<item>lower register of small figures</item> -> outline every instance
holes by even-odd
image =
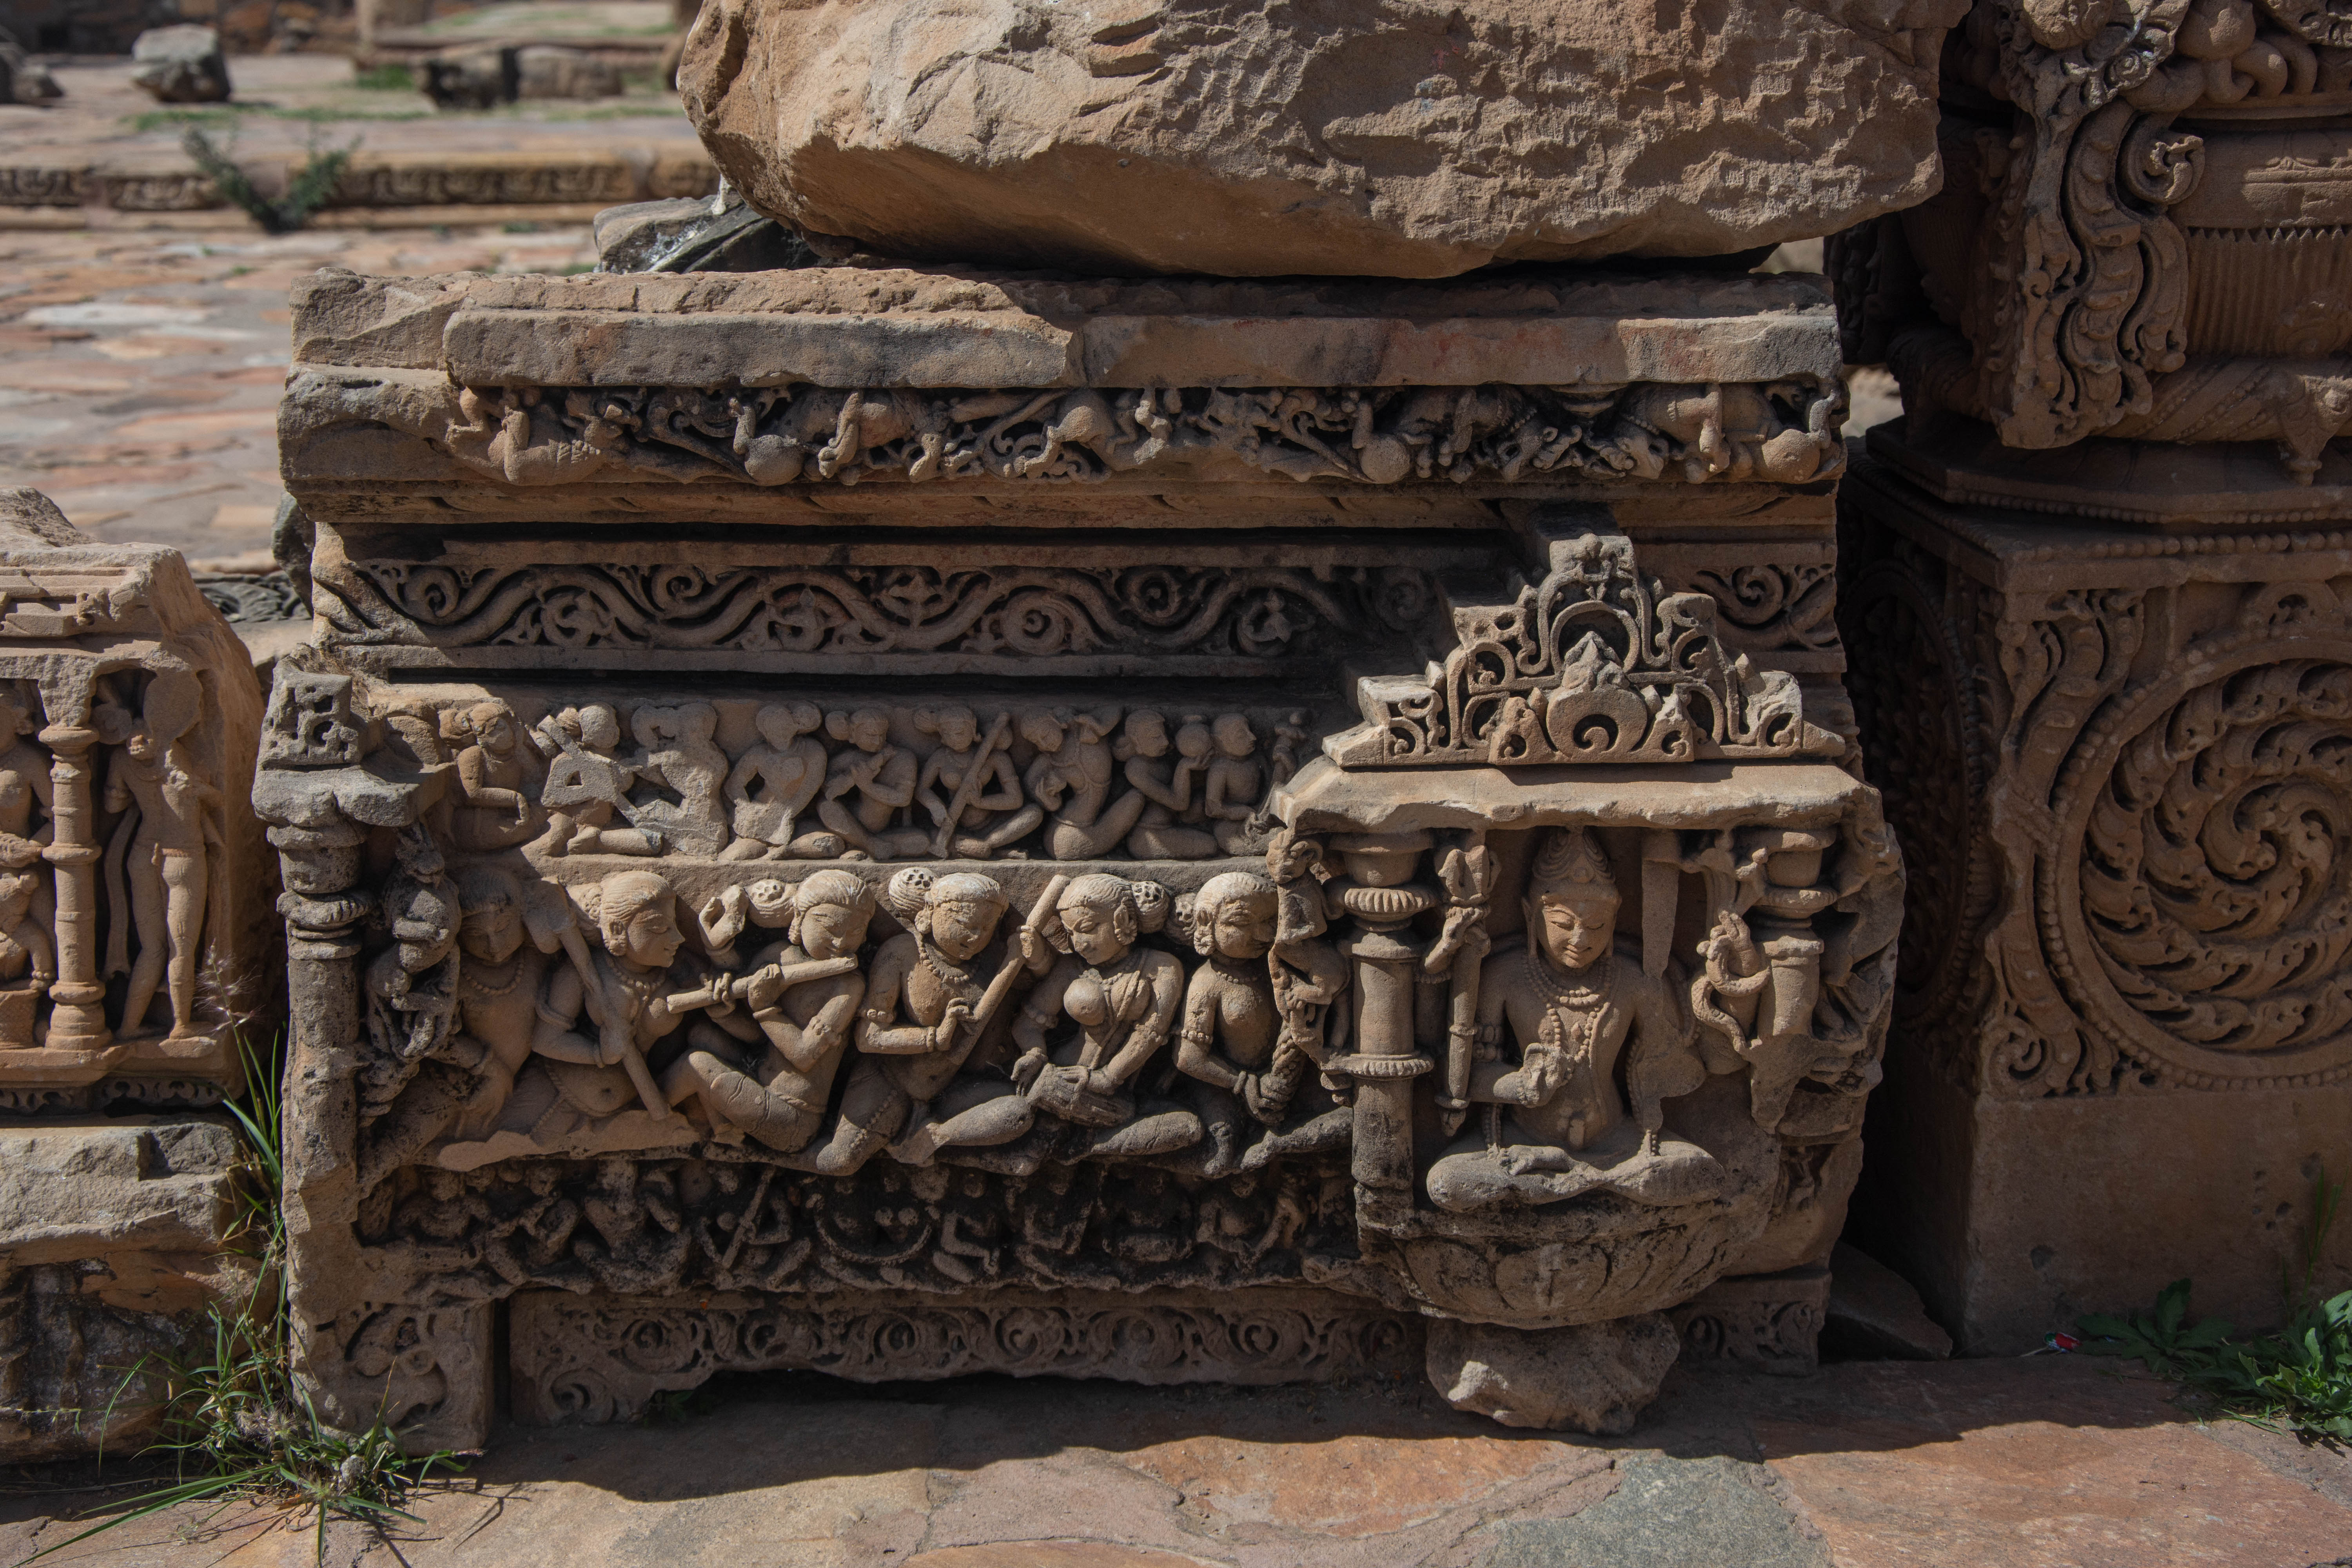
[[[1453,1146],[1430,1172],[1426,1189],[1439,1207],[1454,1212],[1552,1204],[1599,1189],[1658,1206],[1714,1197],[1728,1179],[1716,1157],[1665,1128],[1665,1101],[1696,1091],[1708,1076],[1686,1007],[1664,979],[1643,972],[1638,950],[1615,937],[1621,899],[1604,857],[1588,832],[1577,828],[1550,835],[1534,863],[1525,905],[1528,939],[1520,951],[1487,958],[1479,981],[1478,1039],[1483,1053],[1497,1056],[1506,1032],[1518,1050],[1517,1061],[1486,1060],[1474,1068],[1468,1099],[1485,1107],[1483,1129]]]

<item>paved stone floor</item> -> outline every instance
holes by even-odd
[[[328,54],[233,57],[229,62],[235,97],[226,105],[162,106],[131,82],[131,60],[90,58],[52,67],[65,97],[45,106],[0,104],[0,161],[47,162],[77,155],[137,163],[151,158],[179,167],[181,138],[191,124],[240,155],[299,153],[313,144],[341,149],[357,138],[363,152],[386,153],[430,149],[572,152],[584,134],[604,141],[694,146],[696,138],[676,99],[647,78],[633,81],[623,96],[592,100],[528,102],[485,111],[440,111],[419,91],[362,86],[350,59]],[[451,27],[463,34],[464,18],[451,18]],[[562,7],[529,7],[552,13]]]
[[[594,256],[585,226],[310,232],[274,238],[243,228],[9,231],[0,212],[0,486],[29,485],[47,492],[76,524],[100,540],[162,542],[205,563],[265,555],[279,489],[274,415],[289,355],[288,286],[323,265],[383,272],[567,271],[593,267]]]
[[[1508,1431],[1446,1409],[1415,1380],[1350,1388],[1173,1389],[995,1378],[862,1388],[813,1377],[744,1379],[674,1421],[612,1428],[509,1429],[465,1479],[416,1500],[417,1522],[382,1536],[348,1524],[330,1531],[326,1562],[347,1568],[528,1568],[572,1563],[606,1568],[2295,1568],[2352,1562],[2352,1461],[2236,1423],[2201,1426],[2165,1401],[2163,1385],[2101,1363],[2042,1357],[2025,1361],[1847,1363],[1797,1381],[1680,1372],[1639,1432],[1609,1443]],[[136,1523],[43,1562],[129,1567],[307,1563],[313,1538],[279,1516],[240,1507],[208,1518],[196,1509]],[[0,1499],[0,1562],[13,1563],[79,1529],[59,1516],[109,1496],[17,1487]]]

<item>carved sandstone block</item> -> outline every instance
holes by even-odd
[[[2343,507],[2350,474],[2329,444],[2352,418],[2352,387],[2340,355],[2352,332],[2342,281],[2352,257],[2343,220],[2352,205],[2352,36],[2332,10],[2233,0],[2174,0],[2138,8],[2116,0],[2068,0],[2048,6],[1979,0],[1945,53],[1940,142],[1947,179],[1934,198],[1832,240],[1850,361],[1889,363],[1905,386],[1907,428],[1878,427],[1872,447],[1944,498],[2065,511],[2070,483],[2086,514],[2166,522],[2232,516],[2256,522],[2313,517]],[[2103,449],[2046,459],[2040,455],[2080,442]]]
[[[26,1111],[115,1102],[212,1104],[243,1083],[236,1037],[273,1010],[267,993],[276,969],[272,889],[247,802],[261,696],[244,647],[174,551],[86,542],[37,491],[0,491],[0,731],[11,743],[0,759],[0,1105]]]
[[[1213,0],[1100,0],[1073,6],[998,0],[942,13],[908,0],[835,0],[814,5],[730,0],[703,8],[678,71],[688,110],[723,170],[756,207],[821,236],[845,237],[877,255],[1110,272],[1452,276],[1496,261],[1562,261],[1617,255],[1711,256],[1824,232],[1914,202],[1935,189],[1933,84],[1937,46],[1962,7],[1939,2],[1880,8],[1830,3],[1711,14],[1591,0],[1568,6],[1526,0],[1259,6]]]
[[[228,1253],[240,1214],[237,1138],[223,1121],[138,1117],[102,1121],[68,1119],[0,1125],[0,1456],[19,1464],[132,1444],[153,1427],[163,1379],[152,1357],[181,1357],[209,1344],[208,1305],[233,1315],[257,1284],[252,1260]]]
[[[1406,1314],[1541,1331],[1661,1312],[1722,1278],[1817,1262],[1836,1229],[1883,1034],[1900,873],[1870,789],[1854,775],[1830,575],[1841,394],[1819,286],[1793,279],[1517,279],[1444,287],[1106,281],[825,267],[782,274],[313,282],[299,298],[284,455],[309,532],[318,642],[279,661],[254,797],[282,859],[294,1002],[289,1196],[304,1373],[322,1408],[362,1420],[394,1368],[404,1411],[437,1442],[478,1441],[497,1342],[541,1416],[608,1418],[727,1366],[1312,1377]]]
[[[2276,1312],[2278,1275],[2309,1224],[2313,1182],[2352,1139],[2352,983],[2343,847],[2352,815],[2342,763],[2352,748],[2352,534],[2337,528],[2287,533],[2165,532],[1948,505],[1870,463],[1849,484],[1843,617],[1849,639],[1877,650],[1851,675],[1867,775],[1882,790],[1910,873],[1880,1160],[1888,1181],[1878,1205],[1856,1217],[1871,1245],[1913,1267],[1966,1352],[2003,1352],[2034,1343],[2055,1314],[2128,1307],[2189,1273],[2210,1309],[2257,1321]],[[2337,1240],[2322,1272],[2338,1289],[2347,1257]]]

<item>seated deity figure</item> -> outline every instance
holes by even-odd
[[[849,712],[834,712],[826,718],[827,733],[850,744],[834,758],[818,801],[818,815],[824,826],[844,842],[843,858],[887,860],[924,852],[930,837],[918,830],[891,827],[914,799],[920,769],[913,752],[890,742],[890,713],[879,709],[864,708]]]
[[[25,738],[38,729],[33,711],[16,685],[0,686],[0,868],[19,871],[40,866],[43,849],[54,839],[54,788],[50,755]],[[47,889],[44,886],[34,907],[47,916]]]
[[[1108,738],[1119,716],[1116,708],[1095,713],[1065,711],[1033,712],[1022,721],[1021,734],[1037,752],[1022,779],[1028,796],[1049,815],[1045,825],[1044,845],[1048,856],[1059,861],[1108,857],[1132,832],[1150,801],[1140,790],[1131,790],[1112,799],[1116,749]]]
[[[1195,896],[1190,914],[1190,935],[1205,962],[1193,971],[1186,991],[1175,1063],[1196,1085],[1192,1097],[1208,1135],[1200,1151],[1199,1173],[1213,1177],[1262,1165],[1277,1155],[1343,1146],[1352,1131],[1352,1111],[1337,1102],[1314,1074],[1315,1061],[1286,1026],[1268,960],[1278,929],[1279,890],[1272,879],[1256,872],[1226,872],[1211,879]],[[1264,1134],[1244,1152],[1245,1136],[1262,1126]],[[1307,1101],[1292,1113],[1303,1088]]]
[[[455,770],[461,802],[451,817],[454,841],[459,851],[487,853],[528,842],[544,831],[544,811],[529,795],[529,768],[513,714],[503,701],[484,701],[445,717],[443,726],[455,738],[469,741],[457,754]]]
[[[1004,965],[1021,966],[1013,984],[1046,970],[1052,952],[1025,927],[1016,942],[999,937],[999,927],[1009,902],[1000,884],[986,875],[961,872],[938,878],[923,868],[910,868],[894,875],[880,899],[906,929],[882,944],[868,971],[855,1037],[858,1058],[848,1080],[833,1135],[824,1143],[792,1155],[783,1163],[833,1176],[853,1173],[901,1131],[913,1107],[929,1102],[955,1080],[993,1020],[975,1018],[982,999]]]
[[[1524,906],[1528,934],[1525,949],[1489,957],[1479,977],[1479,1038],[1482,1053],[1498,1054],[1507,1032],[1518,1060],[1481,1060],[1473,1068],[1469,1100],[1499,1109],[1436,1163],[1426,1181],[1437,1206],[1456,1213],[1540,1205],[1601,1190],[1646,1205],[1685,1204],[1713,1196],[1727,1176],[1709,1152],[1664,1129],[1663,1100],[1698,1089],[1706,1072],[1692,1044],[1693,1026],[1668,982],[1644,973],[1635,950],[1614,940],[1620,898],[1603,852],[1589,830],[1554,829],[1535,858]],[[1634,1108],[1631,1116],[1618,1081],[1621,1060]]]
[[[1001,744],[983,743],[976,714],[960,704],[919,710],[913,716],[914,728],[940,741],[923,764],[915,798],[935,826],[934,849],[961,858],[990,858],[1036,829],[1045,821],[1044,808],[1027,801],[1010,756]],[[1009,729],[1009,717],[999,715],[997,731]],[[989,743],[1003,738],[992,731]]]
[[[926,1163],[942,1148],[984,1149],[1008,1144],[1029,1131],[1041,1114],[1060,1124],[1055,1134],[988,1163],[1024,1174],[1050,1159],[1146,1159],[1189,1147],[1202,1138],[1201,1120],[1188,1110],[1137,1093],[1139,1077],[1167,1039],[1182,998],[1183,969],[1171,954],[1138,945],[1139,937],[1164,925],[1171,900],[1158,884],[1093,873],[1072,880],[1058,899],[1045,938],[1061,955],[1030,995],[1013,1031],[1021,1052],[1008,1082],[971,1073],[947,1085],[891,1152],[905,1163]],[[1053,1037],[1065,1018],[1076,1029],[1056,1041]]]
[[[635,771],[618,758],[622,736],[616,713],[608,704],[589,704],[546,716],[534,730],[541,751],[549,760],[541,802],[549,811],[547,833],[539,844],[546,855],[601,853],[650,856],[661,852],[660,835],[635,826],[612,826],[614,817],[624,811]]]
[[[735,837],[720,857],[727,860],[833,858],[845,847],[839,836],[828,831],[807,831],[803,824],[819,790],[825,782],[828,762],[825,747],[812,733],[823,728],[824,717],[817,706],[802,700],[762,705],[753,719],[762,742],[745,752],[727,777],[722,792]]]
[[[698,1019],[688,1031],[688,1049],[662,1076],[663,1095],[674,1106],[697,1096],[716,1136],[748,1134],[780,1152],[803,1149],[818,1130],[865,995],[866,979],[856,973],[785,984],[780,965],[854,955],[863,944],[877,905],[872,887],[856,873],[824,869],[806,878],[791,895],[788,935],[755,955],[748,979],[748,1017],[732,1010]],[[775,904],[773,897],[755,900],[755,908]]]
[[[546,1142],[643,1102],[655,1090],[644,1058],[646,1050],[675,1031],[682,1021],[671,1001],[678,987],[670,972],[684,939],[677,919],[676,894],[663,876],[648,869],[615,872],[572,894],[593,921],[600,942],[585,951],[586,963],[550,964],[530,1042],[534,1061],[518,1074],[495,1128]],[[681,1133],[690,1124],[673,1115]]]
[[[525,940],[524,899],[513,873],[496,865],[478,865],[458,877],[460,973],[457,984],[458,1032],[449,1047],[452,1058],[476,1074],[476,1080],[456,1130],[457,1137],[478,1137],[489,1129],[531,1051],[548,957]]]
[[[639,788],[651,786],[669,793],[643,800],[633,799],[623,808],[636,827],[657,834],[665,852],[695,856],[717,856],[727,844],[730,824],[720,795],[730,770],[727,756],[713,742],[719,714],[710,703],[698,701],[639,707],[632,716],[631,732],[641,751],[632,765]]]

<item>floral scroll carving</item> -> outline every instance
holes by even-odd
[[[451,647],[991,655],[1050,658],[1106,652],[1273,658],[1299,654],[1323,642],[1417,630],[1432,595],[1422,574],[1400,567],[1321,575],[1307,570],[1163,567],[944,570],[916,565],[852,569],[702,566],[684,562],[650,565],[503,565],[470,567],[361,560],[321,578],[329,617],[347,643],[405,642]]]
[[[2062,588],[1993,594],[1906,546],[1859,575],[1847,595],[1849,636],[1894,635],[1887,670],[1855,681],[1868,775],[1884,789],[1912,868],[1898,1016],[1943,1069],[1968,1085],[2029,1096],[2110,1091],[2127,1079],[2205,1089],[2318,1084],[2352,1077],[2352,994],[2345,977],[2352,874],[2342,847],[2352,830],[2352,662],[2339,592],[2325,581],[2241,584],[2226,619],[2185,608],[2182,590]],[[2150,638],[2178,639],[2154,658]]]
[[[450,407],[385,392],[352,394],[378,421],[425,437],[477,473],[520,486],[637,478],[682,481],[726,478],[761,486],[939,480],[1085,482],[1219,459],[1265,476],[1387,486],[1407,481],[1512,482],[1549,474],[1619,480],[1804,482],[1834,475],[1843,458],[1836,430],[1844,408],[1840,384],[1788,383],[1546,386],[1205,388],[968,391],[842,390],[808,386],[728,391],[677,387],[461,388]]]

